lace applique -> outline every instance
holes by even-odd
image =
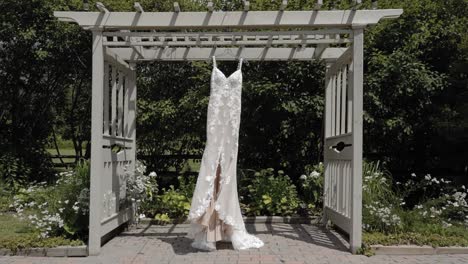
[[[214,197],[214,190],[215,176],[219,165],[221,167],[220,182],[221,183],[219,199],[230,199],[222,195],[224,188],[237,191],[236,170],[236,166],[238,151],[238,144],[241,108],[241,97],[242,79],[241,64],[242,60],[240,60],[238,69],[227,77],[216,66],[214,58],[213,59],[214,65],[211,78],[211,85],[210,94],[207,112],[207,142],[205,150],[202,157],[201,167],[188,218],[192,223],[188,235],[193,238],[200,237],[200,232],[205,232],[202,225],[198,224],[198,220],[206,211]],[[219,218],[226,224],[232,227],[232,241],[234,249],[243,249],[262,246],[263,242],[254,236],[247,233],[245,227],[238,200],[216,200],[214,208],[218,214]]]

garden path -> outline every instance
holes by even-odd
[[[445,263],[464,264],[468,263],[468,255],[382,256],[367,257],[360,255],[351,255],[346,248],[346,242],[337,234],[314,225],[274,223],[270,224],[259,223],[255,224],[247,224],[248,231],[255,234],[265,242],[265,247],[244,251],[233,251],[230,243],[217,243],[218,250],[214,252],[201,252],[191,248],[191,239],[184,238],[189,226],[185,224],[160,226],[152,225],[126,231],[111,240],[103,246],[100,256],[83,258],[55,258],[14,256],[10,257],[0,257],[0,263],[24,264],[29,263],[45,264],[62,263],[75,263],[92,264],[103,263],[107,264],[130,263],[136,264],[145,263],[164,264],[194,263],[207,264],[221,263],[258,264],[268,263],[289,264],[312,263],[316,264],[333,263],[341,264],[348,263],[370,263],[419,264],[426,263],[430,264]]]

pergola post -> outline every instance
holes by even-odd
[[[136,153],[136,121],[137,109],[137,98],[136,67],[136,63],[129,63],[131,69],[128,75],[128,82],[126,101],[127,99],[127,117],[126,126],[128,126],[127,138],[131,139],[132,141],[131,147],[128,152],[128,160],[135,161],[130,164],[129,168],[131,171],[135,171]],[[131,223],[135,221],[134,217],[137,209],[133,203],[132,208],[133,212],[132,214]]]
[[[352,132],[352,144],[353,148],[352,159],[352,178],[351,195],[352,199],[351,208],[351,221],[350,244],[351,250],[354,254],[361,247],[362,239],[362,162],[363,128],[363,51],[364,31],[365,25],[353,25],[353,43],[352,47],[353,51],[352,60],[352,73],[351,90],[353,103],[352,106]]]
[[[103,95],[104,83],[103,79],[104,75],[104,49],[102,44],[103,38],[101,30],[93,30],[92,55],[92,100],[91,123],[91,143],[90,194],[90,204],[89,227],[88,255],[98,255],[101,247],[101,226],[100,222],[101,218],[101,177],[103,170],[102,142],[103,124]]]

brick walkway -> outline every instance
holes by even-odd
[[[12,256],[14,257],[0,257],[0,263],[13,263],[17,264],[36,263],[87,263],[91,264],[102,263],[116,264],[121,263],[153,263],[157,264],[200,263],[206,264],[221,263],[237,263],[241,264],[256,263],[260,264],[275,263],[288,264],[311,263],[317,264],[328,263],[334,264],[359,263],[406,263],[410,264],[431,263],[435,264],[443,263],[468,264],[468,255],[403,256],[374,256],[369,258],[364,256],[350,254],[346,248],[346,242],[337,235],[314,225],[290,224],[256,224],[254,225],[247,225],[249,232],[256,234],[265,242],[265,246],[260,249],[241,251],[234,251],[229,243],[217,243],[218,250],[214,252],[200,252],[190,247],[191,240],[185,237],[189,225],[150,226],[125,232],[104,245],[100,256],[83,258],[53,258]]]

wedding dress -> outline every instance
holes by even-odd
[[[239,61],[238,69],[227,78],[216,66],[216,60],[213,55],[213,68],[211,76],[211,88],[207,116],[207,139],[192,200],[188,218],[191,224],[187,237],[194,239],[192,247],[207,250],[216,250],[215,241],[231,241],[234,249],[239,250],[251,248],[258,248],[264,245],[263,241],[247,232],[243,221],[239,203],[237,188],[237,166],[238,144],[241,108],[242,73],[241,71],[242,57]]]

